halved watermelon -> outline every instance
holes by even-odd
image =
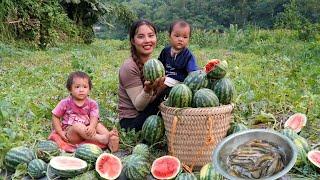
[[[56,156],[51,159],[49,163],[49,168],[50,168],[52,173],[61,177],[73,177],[82,173],[86,170],[87,166],[87,163],[84,161],[78,158],[66,156]]]
[[[320,168],[320,151],[318,150],[313,150],[309,151],[307,156],[309,161],[318,168]]]
[[[300,132],[302,128],[306,125],[307,119],[306,115],[301,113],[297,113],[289,117],[289,119],[285,122],[284,126],[285,128],[289,128],[298,133]]]
[[[204,69],[207,74],[207,78],[210,79],[219,79],[223,78],[226,74],[226,72],[227,66],[228,66],[226,61],[222,61],[218,59],[211,59],[213,60],[209,60],[209,62],[205,65]]]
[[[173,156],[167,155],[156,159],[157,160],[154,160],[152,164],[151,171],[152,175],[157,179],[171,179],[175,178],[180,171],[181,169],[181,164],[179,159]]]
[[[121,173],[122,168],[122,164],[120,159],[114,155],[109,153],[102,153],[97,159],[95,166],[95,168],[98,173],[102,178],[109,179],[115,179],[119,177]]]

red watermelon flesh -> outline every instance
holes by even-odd
[[[154,177],[158,179],[171,179],[177,176],[177,174],[180,172],[181,166],[180,160],[175,157],[167,155],[168,156],[163,156],[161,157],[156,159],[153,163],[151,168],[151,172]]]
[[[285,122],[284,126],[285,128],[289,128],[298,133],[299,132],[300,132],[302,128],[306,125],[307,118],[305,114],[299,113],[297,113],[289,117],[289,119]]]
[[[309,154],[307,155],[309,160],[310,161],[316,166],[319,168],[320,168],[320,151],[318,150],[313,150],[307,153]]]
[[[220,64],[220,60],[218,59],[213,59],[211,60],[206,64],[204,69],[206,73],[208,73],[216,68],[217,65]]]
[[[102,177],[106,179],[115,179],[120,176],[121,171],[122,169],[122,165],[121,160],[117,157],[109,153],[102,153],[98,158],[96,162],[96,170],[99,174]]]

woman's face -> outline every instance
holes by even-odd
[[[156,35],[152,27],[151,27],[147,25],[141,25],[137,30],[135,34],[133,40],[132,38],[132,43],[135,47],[137,51],[137,54],[141,56],[150,56],[152,53],[156,45],[157,39]]]

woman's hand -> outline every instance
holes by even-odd
[[[162,86],[163,86],[165,78],[166,77],[159,77],[161,78],[157,78],[154,82],[146,81],[144,83],[144,91],[149,94],[153,93],[155,91]]]

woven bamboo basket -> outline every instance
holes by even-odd
[[[212,154],[215,147],[226,135],[230,125],[232,114],[233,106],[232,104],[208,108],[180,108],[168,107],[163,102],[160,106],[161,113],[164,120],[165,128],[168,144],[168,148],[169,154],[178,158],[185,165],[190,168],[190,172],[194,168],[199,168],[212,161]]]

